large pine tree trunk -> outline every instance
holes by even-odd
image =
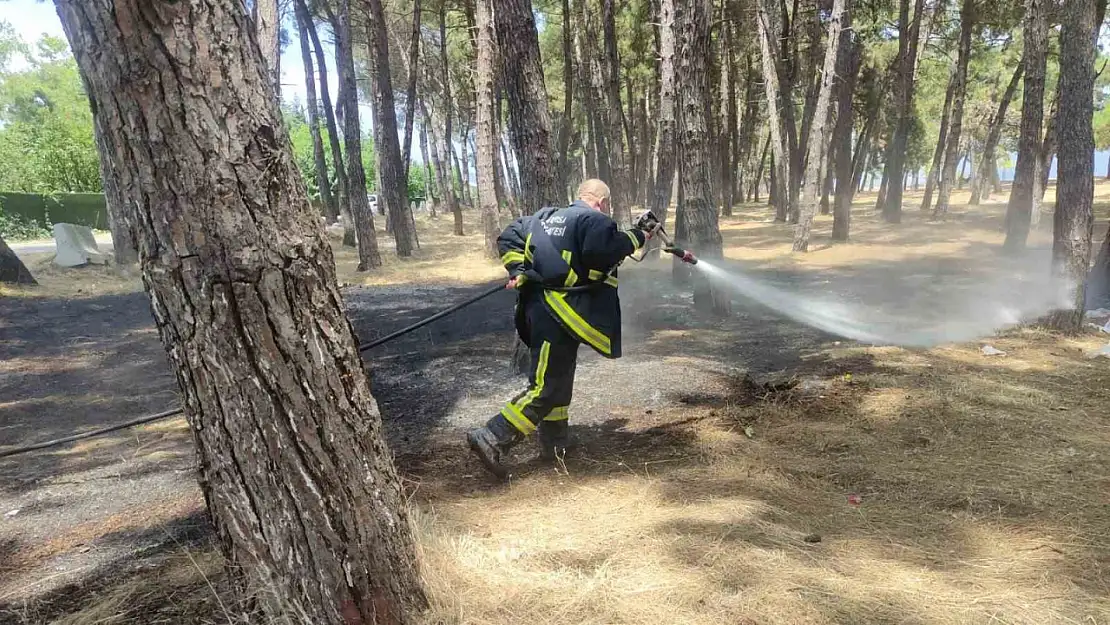
[[[851,27],[852,11],[845,11],[840,37],[843,54],[840,60],[841,68],[837,73],[841,80],[838,89],[838,99],[837,120],[833,135],[832,148],[835,152],[834,164],[836,181],[833,212],[832,241],[848,241],[851,222],[851,209],[856,187],[854,177],[852,133],[853,129],[853,101],[862,59],[863,48],[862,41],[857,38],[854,42]]]
[[[321,104],[324,111],[333,163],[336,173],[336,181],[339,213],[343,218],[345,230],[342,245],[349,247],[356,246],[356,230],[350,208],[346,167],[340,144],[340,137],[334,109],[330,95],[326,59],[314,22],[310,19],[304,24],[312,44],[317,63],[320,90]],[[295,0],[298,11],[302,11],[306,15],[310,15],[304,0]]]
[[[1071,332],[1082,330],[1087,276],[1091,254],[1093,222],[1092,208],[1094,188],[1093,173],[1094,140],[1093,135],[1093,110],[1094,66],[1098,28],[1096,0],[1069,0],[1064,6],[1060,42],[1060,69],[1059,154],[1057,196],[1053,237],[1053,264],[1054,274],[1070,295],[1071,305],[1056,312],[1052,318],[1052,325],[1058,329]]]
[[[412,255],[415,244],[415,229],[408,198],[408,188],[405,169],[398,136],[389,57],[388,32],[381,0],[368,0],[369,17],[368,34],[371,63],[374,107],[376,112],[375,149],[379,164],[378,171],[379,183],[378,194],[391,223],[398,257],[408,257]]]
[[[793,151],[791,139],[794,133],[791,115],[793,108],[789,93],[784,93],[780,81],[781,72],[777,45],[781,28],[776,18],[779,12],[767,6],[770,0],[758,0],[757,25],[761,51],[763,75],[773,158],[774,173],[773,177],[782,187],[783,181],[792,181],[791,164]],[[780,194],[776,188],[772,194],[775,200],[776,213],[775,221],[785,222],[792,209],[789,201],[790,193]]]
[[[5,283],[32,285],[38,285],[37,281],[27,269],[23,262],[0,236],[0,282]]]
[[[660,89],[656,136],[654,185],[651,202],[649,208],[659,219],[665,226],[670,206],[677,159],[677,107],[678,97],[676,81],[676,59],[675,0],[661,0],[659,7],[660,39]]]
[[[308,35],[308,25],[311,21],[311,17],[308,13],[303,2],[296,2],[294,9],[299,35],[303,66],[305,74],[306,96],[306,105],[309,128],[312,140],[316,179],[328,224],[337,222],[339,215],[338,205],[332,191],[321,132],[315,80],[315,71],[312,59],[312,45]]]
[[[950,206],[950,198],[956,179],[956,168],[962,136],[962,129],[964,113],[964,104],[967,91],[967,81],[968,67],[971,54],[971,42],[976,18],[974,0],[963,0],[960,16],[961,26],[956,70],[953,79],[954,84],[950,127],[947,139],[946,151],[933,218],[937,218],[948,213]]]
[[[969,205],[978,205],[984,196],[989,198],[997,177],[997,165],[995,153],[999,142],[1006,114],[1024,72],[1024,61],[1022,61],[1015,70],[1000,100],[997,110],[991,118],[988,127],[988,134],[984,144],[983,155],[976,182],[973,186]]]
[[[500,233],[498,214],[496,180],[497,139],[494,121],[493,87],[496,56],[492,9],[492,0],[477,0],[477,70],[475,79],[476,87],[477,145],[477,173],[478,193],[481,203],[482,227],[485,236],[486,252],[491,258],[498,258],[497,239]]]
[[[829,116],[828,112],[834,80],[838,54],[849,54],[840,43],[840,34],[845,14],[850,11],[849,0],[834,0],[828,27],[827,42],[818,96],[809,132],[809,139],[804,160],[806,167],[803,179],[803,187],[798,222],[795,228],[793,252],[806,252],[808,248],[813,220],[817,212],[820,199],[821,180],[820,171],[828,149],[829,135],[826,131]]]
[[[711,50],[710,39],[710,9],[708,0],[680,0],[674,22],[677,33],[677,59],[675,76],[679,102],[679,142],[683,161],[680,170],[682,199],[677,208],[675,233],[678,246],[695,250],[703,257],[713,259],[722,258],[722,241],[711,187],[712,153],[706,104],[710,96],[708,85],[708,61]],[[727,294],[707,281],[700,271],[694,278],[694,303],[697,308],[727,315],[731,308],[731,302]],[[676,268],[686,269],[676,261]]]
[[[365,271],[382,265],[372,211],[369,203],[366,178],[361,156],[361,129],[358,111],[358,103],[351,30],[350,0],[338,0],[338,14],[334,22],[336,34],[336,54],[339,65],[339,96],[344,128],[343,137],[346,149],[347,192],[351,215],[356,229],[359,257],[358,271]]]
[[[250,39],[243,4],[232,0],[193,0],[153,4],[136,0],[58,0],[58,10],[79,66],[100,106],[97,117],[115,152],[104,155],[118,164],[120,190],[129,199],[127,220],[135,224],[144,278],[161,337],[173,364],[196,445],[201,485],[236,586],[259,612],[259,622],[301,622],[328,625],[412,622],[425,605],[407,510],[352,328],[342,309],[331,252],[307,199],[258,46]]]
[[[1022,117],[1014,179],[1007,208],[1006,223],[1007,234],[1004,247],[1008,251],[1024,250],[1029,233],[1040,165],[1041,136],[1048,33],[1046,0],[1025,0],[1024,48],[1023,53],[1025,69]]]
[[[521,198],[521,212],[529,215],[544,206],[564,205],[565,195],[559,188],[551,142],[551,124],[540,56],[538,37],[530,2],[526,0],[494,0],[494,11],[498,47],[503,63],[503,73],[509,108],[509,124],[513,145],[519,164]]]
[[[924,0],[916,0],[912,22],[909,13],[909,0],[899,0],[899,66],[896,91],[896,120],[890,148],[887,152],[884,175],[885,180],[902,181],[909,135],[912,126],[914,90],[915,86],[914,73],[918,51],[920,28],[924,10]],[[902,218],[902,188],[900,184],[894,183],[887,186],[885,196],[882,192],[882,216],[888,223],[900,223]]]

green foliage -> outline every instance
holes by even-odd
[[[37,193],[80,192],[101,192],[98,156],[94,139],[92,116],[75,61],[64,40],[44,35],[33,47],[19,40],[12,28],[0,24],[0,189]],[[26,69],[9,71],[11,61],[18,56],[26,60]]]
[[[1,193],[0,203],[5,213],[12,217],[35,223],[52,224],[61,222],[82,225],[95,229],[105,230],[109,229],[105,197],[98,193],[69,193],[55,194]]]
[[[8,214],[0,206],[0,237],[9,242],[13,241],[46,238],[51,237],[51,232],[43,224],[19,215]]]

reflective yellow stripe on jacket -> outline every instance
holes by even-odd
[[[545,290],[545,300],[552,310],[567,326],[577,336],[605,355],[611,355],[611,344],[610,339],[595,328],[579,315],[566,300],[566,294],[561,292]]]
[[[588,274],[591,281],[599,281],[603,279],[606,284],[615,288],[618,287],[618,279],[615,277],[596,270],[591,269]]]

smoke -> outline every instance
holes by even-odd
[[[1069,289],[1056,283],[1050,275],[1048,258],[1043,251],[1034,251],[1024,257],[1008,259],[993,272],[972,266],[971,258],[953,263],[882,268],[870,267],[845,275],[832,274],[813,280],[813,274],[801,275],[782,272],[760,272],[760,276],[736,267],[702,260],[696,267],[715,283],[743,299],[754,301],[795,321],[841,337],[870,344],[927,347],[945,343],[970,341],[993,335],[1000,330],[1043,315],[1054,309],[1069,306]]]

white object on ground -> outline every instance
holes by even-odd
[[[1110,358],[1110,343],[1109,343],[1100,349],[1092,351],[1087,353],[1087,357],[1090,359],[1100,358],[1098,357]]]
[[[3,515],[7,518],[11,518],[19,514],[21,510],[22,509],[14,509]]]
[[[56,223],[53,227],[56,249],[54,264],[64,267],[76,267],[88,264],[107,264],[107,256],[100,251],[91,229],[87,227],[68,223]]]
[[[981,349],[981,353],[987,356],[1003,356],[1007,353],[990,345],[983,345]]]

